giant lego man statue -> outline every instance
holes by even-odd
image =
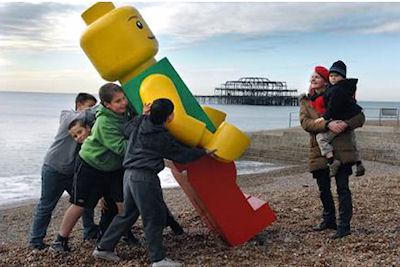
[[[158,62],[154,57],[158,50],[158,42],[146,23],[139,13],[135,8],[128,6],[117,8],[110,2],[98,2],[84,12],[82,16],[88,27],[81,38],[81,47],[102,77],[108,81],[120,81],[128,100],[136,111],[140,112],[144,103],[150,103],[157,98],[169,98],[175,105],[175,116],[172,122],[167,125],[169,132],[182,142],[190,146],[197,146],[216,151],[216,159],[208,156],[190,164],[184,165],[175,164],[172,168],[174,176],[210,229],[218,233],[231,245],[238,245],[244,243],[275,220],[275,215],[266,202],[242,193],[240,189],[236,184],[236,169],[233,161],[240,157],[247,148],[250,142],[249,138],[232,124],[225,122],[226,113],[207,107],[202,108],[198,103],[172,66],[166,58]]]

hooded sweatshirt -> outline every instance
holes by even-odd
[[[79,148],[78,144],[75,141],[70,135],[68,131],[68,127],[71,122],[75,119],[82,119],[87,124],[91,126],[95,119],[95,111],[97,106],[92,108],[81,111],[69,110],[62,110],[60,117],[60,124],[56,135],[53,142],[48,150],[44,159],[44,165],[48,165],[58,172],[68,176],[72,176],[74,172],[74,167],[75,159],[77,155]]]
[[[84,142],[79,153],[80,157],[87,163],[98,170],[106,172],[114,171],[122,168],[122,162],[127,146],[127,141],[124,137],[123,130],[123,126],[127,121],[127,116],[124,114],[118,114],[108,109],[100,104],[96,114],[96,121],[92,129],[91,134]]]
[[[164,169],[164,158],[180,163],[187,163],[195,160],[205,155],[206,153],[204,149],[187,147],[176,140],[167,130],[163,125],[159,125],[153,124],[148,116],[142,116],[138,116],[125,125],[125,133],[126,137],[129,136],[129,142],[123,165],[125,169],[131,168],[148,170],[154,173],[157,173]]]
[[[362,108],[356,103],[354,96],[356,91],[356,86],[359,79],[347,79],[340,81],[334,85],[330,86],[325,93],[325,97],[326,111],[323,116],[325,120],[348,120],[353,117],[362,112]]]

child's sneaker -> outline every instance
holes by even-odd
[[[340,161],[335,159],[331,164],[328,164],[329,168],[329,177],[334,177],[336,174],[341,164],[341,162]]]
[[[168,258],[164,258],[163,260],[156,262],[152,263],[151,267],[179,267],[183,266],[182,263],[176,262]]]
[[[70,252],[71,250],[69,246],[68,245],[68,238],[62,237],[59,234],[56,239],[56,241],[55,239],[50,247],[50,249],[56,252]]]
[[[356,165],[356,172],[355,176],[362,176],[364,175],[366,170],[365,169],[365,168],[361,162],[360,164]]]
[[[113,251],[110,251],[100,250],[96,247],[92,254],[94,258],[99,259],[100,259],[117,262],[121,260],[119,256]]]

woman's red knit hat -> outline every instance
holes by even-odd
[[[328,81],[329,79],[329,73],[328,69],[324,68],[326,67],[320,66],[316,66],[314,70],[317,73],[323,78],[324,78],[325,81]]]

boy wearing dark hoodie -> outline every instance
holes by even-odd
[[[323,116],[319,120],[323,119],[327,121],[338,120],[346,121],[355,118],[356,116],[365,122],[365,117],[360,106],[357,103],[355,96],[358,79],[346,79],[346,74],[347,68],[344,62],[339,60],[339,61],[334,62],[329,71],[329,81],[331,85],[324,94],[324,101],[326,104],[326,111]],[[322,155],[327,158],[330,173],[330,177],[335,176],[341,164],[340,160],[334,159],[332,141],[337,134],[336,134],[331,131],[327,131],[327,132],[316,134],[317,141]],[[364,175],[365,169],[360,159],[358,159],[356,163],[357,167],[356,176]]]
[[[113,83],[107,83],[100,88],[99,95],[101,102],[96,112],[96,120],[91,132],[82,145],[75,167],[75,172],[73,189],[73,193],[70,199],[71,205],[66,211],[61,224],[59,232],[51,247],[55,251],[66,252],[70,251],[68,243],[68,238],[77,221],[81,216],[84,208],[93,209],[97,204],[102,196],[108,208],[103,211],[100,223],[100,235],[102,235],[108,227],[115,215],[122,212],[123,206],[123,194],[122,189],[124,172],[122,166],[122,164],[128,142],[124,135],[123,128],[124,124],[128,122],[127,109],[127,101],[121,87]],[[183,233],[182,229],[172,216],[167,208],[168,223],[176,234]],[[138,242],[136,238],[132,235],[128,228],[124,234],[123,241],[133,244]],[[145,104],[144,111],[149,107]]]
[[[120,260],[114,249],[124,231],[132,226],[141,214],[144,227],[145,236],[152,266],[181,266],[181,264],[166,258],[163,243],[162,233],[166,223],[167,210],[163,198],[158,174],[164,167],[164,158],[183,163],[193,161],[207,154],[204,149],[187,147],[177,141],[165,128],[165,124],[173,120],[174,115],[173,111],[174,107],[172,102],[168,99],[156,99],[151,106],[150,115],[137,116],[125,126],[125,134],[130,137],[123,165],[125,169],[124,180],[124,208],[123,213],[116,216],[93,252],[93,257],[114,261]]]

